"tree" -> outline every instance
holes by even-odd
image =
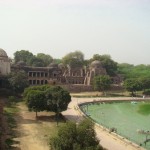
[[[58,132],[57,136],[50,139],[50,146],[52,150],[103,150],[102,146],[100,144],[99,146],[99,141],[96,137],[95,131],[94,129],[94,125],[90,120],[86,119],[79,123],[79,125],[75,125],[77,124],[73,122],[68,122],[60,127],[58,130]]]
[[[30,59],[33,57],[33,54],[30,52],[26,50],[19,50],[21,51],[16,51],[14,54],[14,59],[15,63],[20,62],[18,61],[22,61],[25,62],[28,66],[29,64]]]
[[[142,86],[142,90],[145,91],[145,89],[150,89],[150,78],[144,77],[140,78],[139,79],[139,80]]]
[[[62,63],[62,59],[56,58],[54,58],[53,61],[54,63],[58,64]]]
[[[132,78],[150,78],[150,65],[139,65],[135,66],[131,64],[124,63],[122,64],[118,64],[118,73],[123,75],[125,79]]]
[[[111,80],[109,76],[105,75],[101,75],[99,76],[95,76],[93,80],[93,85],[95,90],[101,91],[105,92],[104,91],[109,89],[111,84]]]
[[[9,80],[8,82],[9,75],[3,76],[5,75],[0,75],[0,89],[3,88],[9,89],[8,88],[10,87]]]
[[[137,79],[126,79],[124,82],[123,86],[124,86],[127,91],[131,92],[132,96],[134,96],[136,91],[138,91],[142,89],[142,85],[140,81]]]
[[[9,79],[8,80],[10,84],[10,88],[16,93],[22,93],[23,92],[25,88],[29,86],[27,74],[23,71],[20,71],[16,72],[11,72],[9,76]]]
[[[28,92],[26,99],[26,103],[28,107],[29,111],[33,111],[36,112],[36,118],[37,116],[37,112],[44,111],[46,107],[47,103],[46,98],[45,100],[45,95],[43,91],[34,90],[30,90],[30,92]]]
[[[73,150],[73,145],[76,141],[76,124],[73,122],[68,122],[64,125],[60,126],[58,131],[58,135],[50,140],[50,143],[52,150]]]
[[[105,68],[107,73],[109,74],[107,75],[114,76],[116,74],[117,68],[117,62],[116,62],[111,59],[108,59],[106,58],[102,60],[102,64],[104,68]]]
[[[39,86],[26,88],[23,94],[25,100],[26,100],[28,108],[32,111],[42,111],[44,110],[54,112],[56,113],[57,121],[57,125],[58,123],[58,121],[59,113],[66,110],[68,105],[71,100],[71,97],[68,91],[64,90],[62,87],[58,86],[57,86],[41,85],[43,86]]]
[[[36,58],[38,57],[34,56],[29,60],[28,64],[31,66],[36,67],[44,67],[44,61],[40,58]]]
[[[62,62],[66,65],[70,65],[72,67],[78,67],[83,66],[84,62],[84,56],[82,52],[80,51],[77,51],[69,53],[67,55],[62,58]]]
[[[49,65],[53,60],[52,56],[42,53],[38,53],[37,56],[37,58],[41,59],[43,62],[43,66],[45,67]]]
[[[45,92],[43,91],[45,91],[51,87],[50,85],[41,85],[39,86],[31,86],[27,88],[25,88],[23,95],[24,99],[26,99],[28,94],[31,90],[36,90]]]
[[[64,90],[62,87],[58,86],[52,86],[51,88],[47,89],[46,93],[47,105],[47,109],[48,111],[52,111],[56,113],[57,121],[57,125],[58,123],[58,119],[59,113],[66,110],[68,105],[71,100],[71,97],[68,91]]]
[[[87,119],[84,120],[78,125],[77,130],[77,140],[80,145],[81,150],[82,149],[86,148],[97,149],[99,148],[99,141],[96,137],[96,134],[94,128],[94,123],[91,121]]]

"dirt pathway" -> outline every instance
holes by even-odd
[[[18,150],[49,150],[49,149],[48,145],[46,141],[47,135],[42,135],[40,131],[44,125],[45,123],[41,121],[36,121],[35,118],[35,113],[29,112],[28,111],[24,104],[20,103],[19,103],[17,107],[21,110],[16,118],[16,119],[18,126],[16,130],[18,134],[17,138],[13,139],[17,142],[16,143],[14,146],[15,148],[13,149]]]

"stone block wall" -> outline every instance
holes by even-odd
[[[94,91],[93,87],[89,85],[85,85],[75,84],[67,84],[69,85],[65,84],[67,85],[61,85],[62,87],[66,89],[70,92],[83,92]]]

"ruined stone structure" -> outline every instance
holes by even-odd
[[[66,83],[71,84],[76,84],[91,85],[92,83],[93,78],[98,75],[106,75],[106,71],[102,66],[100,61],[93,61],[89,67],[75,67],[73,68],[68,65],[66,70],[63,75],[63,76],[65,79]]]
[[[4,50],[0,48],[0,75],[6,75],[10,73],[10,62],[11,62],[7,55],[7,54]]]
[[[11,62],[7,55],[7,53],[2,49],[0,49],[0,77],[4,76],[10,73],[10,69],[11,67],[11,71],[16,71],[23,70],[27,73],[28,77],[29,84],[32,85],[54,84],[65,85],[69,86],[70,89],[77,89],[77,87],[78,86],[79,87],[78,89],[82,89],[83,88],[89,91],[94,77],[100,75],[105,75],[107,74],[105,68],[104,69],[100,61],[96,60],[92,62],[89,66],[76,66],[72,67],[69,65],[65,66],[65,65],[61,63],[59,64],[51,63],[49,66],[45,67],[34,67],[28,66],[25,64],[26,63],[21,61],[14,65],[11,65],[10,67]],[[111,79],[115,82],[113,83],[121,82],[120,80],[121,78],[117,76],[115,77],[114,77]],[[2,84],[0,79],[0,85]]]
[[[50,84],[55,85],[53,84],[58,84],[62,86],[68,90],[72,92],[89,91],[93,91],[93,89],[92,82],[94,77],[100,75],[105,75],[107,74],[100,61],[96,60],[92,62],[89,66],[80,66],[78,65],[73,67],[69,65],[65,66],[65,65],[61,63],[59,64],[52,63],[48,65],[50,66],[44,67],[35,67],[27,66],[25,62],[21,61],[16,64],[12,65],[10,60],[8,57],[6,52],[2,49],[0,49],[0,88],[5,86],[5,75],[9,74],[11,70],[12,71],[18,71],[23,70],[27,73],[28,77],[29,84],[32,86],[37,85]],[[115,75],[117,76],[111,77],[111,78],[114,84],[116,84],[121,83],[122,79],[119,75]],[[116,89],[119,86],[115,86]]]
[[[47,67],[34,67],[26,66],[24,62],[19,62],[14,66],[11,67],[13,71],[14,70],[24,70],[28,75],[29,84],[31,85],[35,85],[50,84],[68,84],[72,85],[76,84],[81,85],[91,85],[92,83],[93,78],[98,75],[106,75],[106,71],[102,66],[100,62],[101,61],[93,61],[89,67],[82,66],[80,67],[72,67],[68,65],[66,67],[62,64],[57,65],[59,64],[52,63]]]

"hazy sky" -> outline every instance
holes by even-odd
[[[77,50],[83,51],[85,58],[91,58],[95,54],[107,54],[111,55],[112,59],[120,63],[126,62],[132,64],[150,64],[150,0],[0,0],[0,47],[6,51],[9,57],[13,57],[13,53],[19,50],[30,50],[33,54],[42,53],[49,54],[55,58],[61,58],[70,52]]]

